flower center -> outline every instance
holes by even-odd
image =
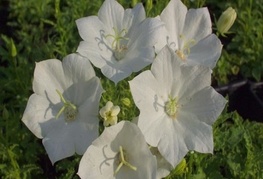
[[[117,168],[114,172],[114,176],[116,176],[116,175],[119,171],[123,165],[125,165],[131,169],[135,171],[137,170],[137,167],[136,167],[132,165],[126,161],[127,158],[125,154],[125,152],[122,147],[123,146],[119,146],[119,164]],[[125,156],[126,158],[125,160]]]
[[[188,39],[181,49],[176,50],[176,54],[181,58],[181,60],[185,61],[188,54],[189,56],[190,52],[190,48],[197,43],[196,42],[194,39],[190,39],[189,41]],[[182,35],[180,35],[180,39],[183,41],[185,37]]]
[[[69,101],[65,99],[61,93],[57,89],[56,91],[60,97],[62,102],[64,103],[63,107],[60,109],[56,116],[56,120],[62,113],[63,112],[64,112],[65,118],[66,121],[69,122],[74,121],[76,118],[78,111],[77,107]]]
[[[113,120],[111,119],[115,116],[112,115],[112,111],[108,111],[108,113],[107,111],[105,115],[106,115],[105,119],[106,117],[106,120]]]
[[[166,102],[164,107],[165,111],[167,114],[169,116],[173,119],[175,119],[178,107],[177,98],[175,98],[177,97],[173,98],[170,96],[169,95],[169,100]]]
[[[120,32],[115,28],[113,28],[114,32],[114,35],[110,34],[106,36],[106,38],[110,37],[114,39],[113,40],[111,44],[111,48],[112,48],[114,56],[115,57],[117,61],[119,61],[124,58],[125,55],[128,49],[126,44],[129,39],[127,37],[123,37],[126,35],[127,31],[126,29],[122,29]]]
[[[114,55],[117,60],[118,61],[119,61],[124,58],[125,55],[127,50],[128,50],[127,46],[125,45],[121,45],[121,47],[119,48],[115,48]]]

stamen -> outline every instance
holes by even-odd
[[[124,154],[122,146],[119,146],[119,149],[120,153],[119,151],[120,156],[121,157],[119,157],[121,161],[120,162],[117,168],[114,172],[114,176],[116,176],[116,175],[119,171],[123,165],[125,165],[131,169],[135,171],[137,170],[137,167],[134,166],[129,163],[125,160]]]
[[[175,98],[173,98],[170,96],[169,95],[169,100],[165,103],[165,107],[164,108],[166,113],[173,119],[175,119],[178,107],[177,100],[176,96]]]
[[[176,54],[181,58],[181,60],[185,61],[186,59],[185,55],[184,54],[181,50],[176,50]]]
[[[190,48],[196,44],[196,41],[194,39],[190,39],[189,41],[188,39],[181,49],[176,50],[176,54],[184,61],[186,60],[186,56],[190,54]],[[179,36],[182,41],[185,39],[184,35],[180,34]]]
[[[110,34],[109,34],[105,36],[106,38],[110,37],[114,39],[113,40],[111,44],[111,47],[114,52],[114,55],[117,60],[118,61],[122,59],[124,57],[127,50],[128,49],[126,45],[122,44],[121,45],[121,40],[129,40],[129,38],[124,37],[127,32],[127,30],[126,29],[122,29],[119,33],[117,29],[113,27],[114,33],[114,35]]]
[[[63,96],[60,91],[56,90],[56,91],[58,94],[61,100],[64,104],[62,108],[59,111],[55,117],[57,120],[58,118],[62,113],[63,111],[65,115],[65,119],[68,123],[70,121],[74,121],[76,117],[78,110],[76,106],[69,101],[66,100]]]

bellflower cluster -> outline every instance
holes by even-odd
[[[180,0],[171,0],[159,16],[147,19],[143,5],[139,3],[131,9],[125,9],[115,0],[105,0],[100,8],[97,16],[82,17],[76,21],[79,34],[82,39],[75,53],[66,56],[63,60],[51,59],[36,63],[34,74],[33,87],[34,92],[29,99],[22,120],[29,129],[36,137],[41,138],[52,164],[76,153],[82,156],[77,174],[84,179],[126,178],[151,179],[166,177],[184,158],[189,151],[195,151],[203,153],[213,153],[213,137],[212,126],[225,107],[226,100],[211,87],[211,72],[219,58],[221,53],[222,45],[216,35],[212,34],[211,21],[207,8],[192,9],[188,10]],[[99,109],[102,94],[108,90],[102,88],[101,82],[91,64],[100,69],[104,77],[114,82],[113,90],[119,82],[130,76],[134,72],[141,72],[128,82],[133,99],[126,98],[120,99],[120,104],[116,103],[117,99],[106,99],[107,103]],[[120,106],[123,104],[131,110],[131,114],[135,114],[132,107],[132,99],[139,110],[139,116],[134,116],[130,119],[126,117]],[[143,71],[145,67],[150,65],[149,70]],[[103,132],[99,134],[100,128],[104,128]],[[100,127],[100,117],[103,121]]]

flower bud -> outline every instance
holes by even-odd
[[[228,32],[229,28],[230,29],[234,22],[237,16],[235,9],[234,9],[231,7],[230,7],[224,11],[220,17],[217,23],[217,29],[220,34],[224,36],[224,34]]]
[[[10,46],[10,53],[12,57],[16,57],[17,53],[17,50],[15,45],[13,39],[11,39]]]
[[[181,159],[183,160],[176,166],[174,173],[177,175],[180,175],[184,173],[187,169],[187,164],[185,159]]]
[[[137,0],[132,0],[132,7],[133,7],[139,2]]]
[[[122,98],[121,101],[125,106],[130,107],[131,106],[131,102],[129,98]]]

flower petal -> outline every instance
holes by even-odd
[[[157,147],[150,147],[150,149],[153,155],[155,155],[157,160],[157,178],[160,179],[165,177],[169,175],[173,168],[171,164],[168,162],[166,160],[160,153],[161,152],[159,152]]]
[[[124,15],[123,24],[124,22],[123,26],[127,29],[131,29],[128,31],[133,31],[133,28],[136,28],[139,23],[141,23],[146,17],[145,9],[144,8],[142,4],[143,3],[138,3],[136,6],[131,9],[126,9]]]
[[[105,40],[105,35],[110,34],[103,23],[95,16],[91,16],[87,17],[81,18],[76,21],[80,36],[81,36],[84,41],[80,42],[77,51],[78,52],[82,55],[88,58],[96,67],[100,68],[107,64],[107,63],[111,61],[112,53],[113,55],[112,51]]]
[[[123,24],[122,25],[124,14],[124,8],[115,0],[105,0],[100,9],[98,13],[98,16],[99,18],[102,22],[108,29],[112,29],[114,27],[118,29],[121,29]]]
[[[181,72],[180,67],[182,64],[181,62],[172,50],[167,46],[165,46],[159,53],[156,57],[153,64],[152,65],[151,70],[154,76],[158,82],[159,83],[158,85],[163,87],[164,91],[161,92],[161,95],[163,95],[164,99],[167,100],[169,94],[170,96],[174,85],[175,87],[176,85],[175,90],[181,83]]]
[[[195,119],[197,118],[193,114],[191,119],[187,112],[183,111],[185,112],[178,113],[178,126],[180,126],[181,130],[179,134],[175,133],[174,135],[177,135],[184,140],[184,143],[187,147],[188,151],[190,150],[194,150],[203,153],[213,153],[213,137],[212,126],[200,121]]]
[[[103,89],[101,85],[100,81],[98,77],[95,77],[88,81],[86,87],[81,89],[85,92],[86,95],[83,97],[84,99],[83,103],[79,104],[79,107],[80,113],[82,109],[84,114],[85,113],[87,114],[83,116],[96,116],[98,115],[99,107],[99,103]],[[86,90],[83,90],[84,89]]]
[[[45,134],[39,125],[41,123],[43,123],[51,119],[55,118],[56,112],[60,111],[59,110],[58,106],[50,104],[50,101],[44,97],[36,94],[32,94],[29,99],[24,113],[23,116],[22,120],[25,124],[30,130],[31,132],[39,138],[43,138],[45,135]]]
[[[185,100],[190,100],[193,95],[204,88],[211,85],[211,71],[208,67],[200,66],[188,66],[184,64],[180,66],[180,70],[178,70],[181,75],[180,78],[177,79],[178,83],[176,84],[174,83],[172,88],[174,92],[172,96],[177,96],[179,97],[178,101],[181,105],[185,105]]]
[[[183,106],[182,106],[181,110],[187,112],[187,113],[192,115],[201,122],[204,122],[209,125],[212,125],[221,113],[225,106],[227,102],[223,96],[216,92],[213,88],[209,86],[198,92],[194,94],[190,101]],[[189,118],[194,118],[191,116],[189,116]]]
[[[56,120],[58,121],[52,122],[52,126],[45,123],[40,124],[41,127],[47,125],[50,127],[48,132],[42,142],[53,165],[56,161],[57,161],[67,157],[71,156],[75,153],[74,138],[75,140],[74,133],[74,132],[79,131],[79,125],[76,123],[66,123],[61,120]],[[52,121],[47,121],[48,124]]]
[[[81,41],[78,47],[77,52],[86,57],[91,61],[93,65],[99,68],[101,68],[105,66],[106,65],[113,65],[116,61],[112,55],[113,55],[113,52],[107,47],[106,47],[104,42],[99,42],[95,40],[90,40],[88,41]],[[95,39],[94,37],[93,39]]]
[[[112,102],[110,101],[108,101],[105,106],[106,110],[108,111],[114,106]]]
[[[169,34],[169,38],[167,43],[174,43],[176,49],[178,49],[179,41],[179,36],[183,31],[183,29],[187,12],[187,7],[179,0],[171,0],[162,12],[160,16],[161,19],[165,24],[166,29]]]
[[[190,53],[187,59],[187,63],[194,65],[201,64],[210,68],[211,69],[213,69],[215,66],[221,54],[222,46],[221,42],[215,34],[212,34],[201,40],[189,50],[192,52]]]
[[[105,179],[105,177],[110,179],[114,179],[113,172],[113,168],[108,166],[113,166],[114,164],[114,157],[118,154],[115,152],[113,152],[108,144],[106,144],[103,146],[100,145],[100,143],[104,143],[103,141],[98,138],[94,141],[92,145],[88,147],[88,148],[81,159],[79,166],[78,172],[77,174],[83,179],[88,178],[101,179]],[[111,138],[110,135],[109,138]]]
[[[159,85],[152,74],[151,71],[148,70],[143,72],[132,80],[129,83],[134,101],[135,102],[137,107],[142,111],[153,117],[160,116],[161,116],[163,112],[159,108],[164,106],[162,106],[164,102],[162,98],[157,98],[162,95],[160,95],[160,89]]]
[[[119,62],[120,69],[121,68],[126,69],[130,69],[131,72],[137,72],[141,70],[148,65],[149,65],[153,62],[154,56],[155,56],[153,47],[143,47],[139,49],[136,46],[135,48],[130,50],[126,55],[125,59],[123,59],[123,63],[121,62]]]
[[[117,116],[118,115],[120,111],[120,107],[119,106],[116,106],[112,107],[111,111],[112,110],[111,116],[112,115],[113,116]]]
[[[62,64],[66,80],[71,84],[81,82],[87,81],[94,77],[95,76],[95,72],[88,59],[77,54],[70,54],[63,59]]]
[[[61,92],[63,92],[68,86],[68,84],[66,83],[61,61],[54,59],[49,59],[51,60],[47,60],[40,62],[36,63],[35,72],[34,70],[33,90],[34,92],[39,95],[47,98],[49,99],[51,103],[55,104],[59,102],[60,100],[59,96],[56,91],[57,89]]]
[[[76,20],[76,24],[78,29],[78,31],[80,35],[83,40],[88,41],[93,40],[91,41],[98,40],[96,39],[97,37],[99,41],[100,40],[102,40],[102,35],[106,30],[104,25],[101,21],[97,16],[90,16],[88,17],[84,17]]]
[[[161,96],[158,91],[159,91],[159,85],[150,71],[145,71],[131,81],[129,81],[130,87],[134,101],[136,105],[139,109],[140,111],[140,115],[138,121],[138,125],[145,137],[147,142],[148,143],[152,146],[157,146],[158,143],[160,139],[160,135],[159,134],[160,130],[155,128],[160,118],[161,118],[165,115],[164,112],[164,102]]]
[[[128,49],[129,48],[135,48],[131,46],[137,46],[135,47],[139,49],[142,47],[153,47],[158,41],[161,37],[161,35],[160,33],[164,25],[158,18],[147,18],[141,23],[140,24],[137,28],[132,31],[129,37]]]
[[[212,33],[212,26],[210,17],[209,12],[207,8],[200,8],[198,9],[190,9],[187,13],[185,20],[184,28],[182,32],[185,37],[186,40],[194,39],[197,42],[204,38],[208,35]],[[183,46],[184,44],[180,45]]]
[[[127,65],[121,65],[121,63],[117,63],[113,64],[114,63],[108,63],[108,64],[102,67],[101,70],[101,71],[105,76],[116,84],[120,81],[127,77],[132,73],[132,69],[131,68],[126,66]]]
[[[156,124],[156,130],[161,130],[160,134],[159,134],[161,139],[160,140],[158,144],[158,149],[163,157],[173,166],[173,168],[183,159],[186,154],[187,154],[188,150],[187,146],[184,140],[185,139],[181,137],[181,133],[183,132],[180,124],[177,123],[179,122],[168,117],[167,117],[162,119],[159,119],[159,125]]]
[[[82,117],[79,120],[81,121],[77,123],[80,125],[75,127],[77,128],[71,130],[74,130],[72,134],[72,136],[74,139],[75,152],[80,155],[83,155],[87,149],[91,144],[99,135],[99,130],[98,132],[99,126],[99,120],[97,116],[83,113]],[[88,117],[86,116],[89,115]]]

